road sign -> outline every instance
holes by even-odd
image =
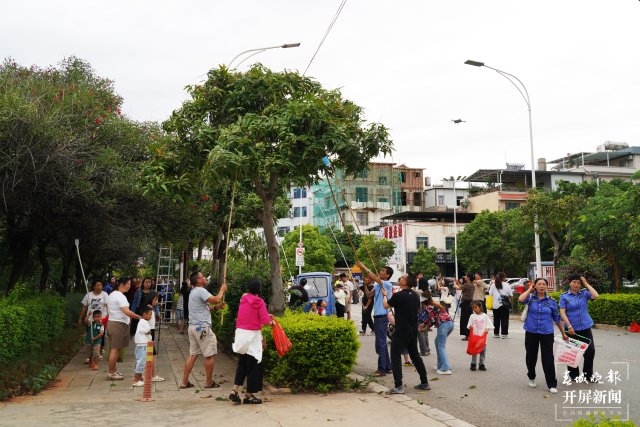
[[[305,249],[302,247],[297,247],[296,250],[296,256],[295,265],[300,267],[304,266],[304,253]]]

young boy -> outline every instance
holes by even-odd
[[[467,328],[473,328],[473,335],[480,336],[487,334],[490,328],[494,327],[491,320],[486,313],[483,312],[483,301],[475,300],[471,302],[472,315],[471,313],[467,326]],[[486,343],[480,354],[480,357],[478,369],[481,371],[486,371],[485,363],[486,349]],[[472,356],[470,371],[476,371],[476,364],[478,355],[476,354]]]
[[[136,361],[134,373],[134,378],[132,384],[135,387],[139,387],[144,385],[143,375],[146,363],[147,344],[151,339],[151,329],[149,321],[152,315],[152,307],[146,306],[141,309],[142,318],[138,323],[134,339],[136,345],[135,352],[135,357]]]
[[[98,366],[100,354],[100,350],[103,334],[104,336],[104,327],[102,323],[102,313],[100,309],[92,311],[92,318],[87,318],[85,322],[87,326],[86,330],[85,341],[89,346],[89,367],[94,370],[98,370]]]

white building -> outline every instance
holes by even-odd
[[[278,243],[281,243],[287,233],[298,228],[299,225],[313,225],[313,193],[309,187],[293,187],[287,194],[287,195],[292,205],[288,218],[282,218],[277,221],[277,235]]]
[[[453,182],[449,181],[443,181],[443,183],[429,186],[424,190],[424,208],[428,211],[443,211],[447,209],[447,207],[461,206],[468,197],[468,183],[464,182],[458,182],[454,192]]]

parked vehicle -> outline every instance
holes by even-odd
[[[310,272],[308,273],[303,273],[297,277],[297,284],[303,278],[307,280],[305,287],[309,297],[309,302],[304,306],[304,311],[308,313],[311,302],[317,302],[323,300],[327,301],[326,314],[327,316],[335,314],[335,298],[332,283],[332,277],[331,273],[323,272]]]

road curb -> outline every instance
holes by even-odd
[[[398,394],[394,395],[388,395],[389,399],[408,408],[416,411],[436,421],[438,421],[452,427],[475,427],[474,425],[457,418],[452,415],[411,398],[403,394]],[[380,394],[384,394],[389,393],[390,389],[382,385],[372,381],[366,386],[371,393]],[[353,380],[357,380],[362,382],[368,379],[352,372],[347,376]]]

